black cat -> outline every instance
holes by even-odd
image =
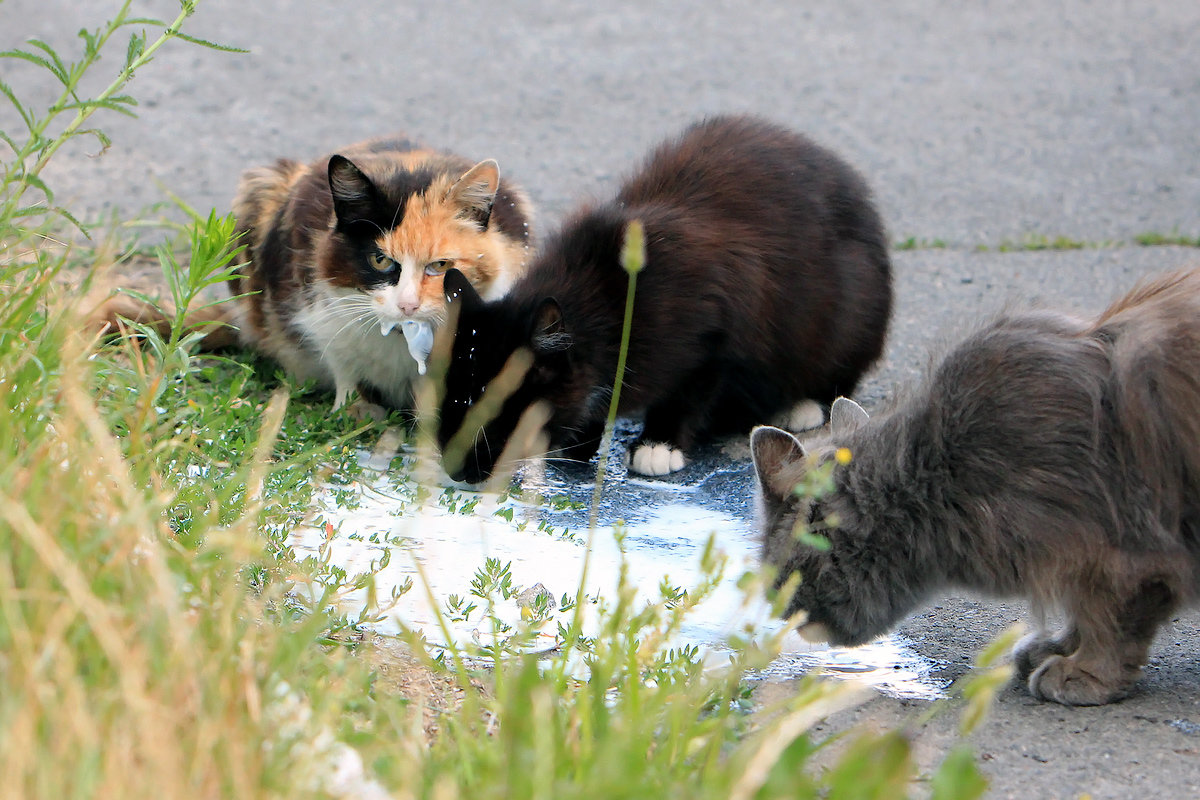
[[[893,298],[885,232],[863,179],[837,156],[796,133],[754,117],[724,116],[702,121],[656,149],[611,201],[577,212],[544,247],[535,262],[503,298],[487,304],[451,269],[445,281],[448,302],[458,310],[458,325],[441,404],[440,435],[446,469],[452,477],[476,482],[490,475],[522,413],[538,399],[549,405],[548,446],[551,454],[583,459],[595,452],[615,379],[628,279],[618,261],[628,223],[639,219],[645,228],[646,266],[638,277],[630,344],[621,395],[620,412],[646,411],[644,431],[632,454],[632,470],[656,476],[682,468],[684,452],[703,434],[747,431],[755,424],[774,420],[793,429],[819,426],[831,400],[854,389],[863,371],[881,355]],[[467,415],[506,362],[525,348],[533,356],[510,396],[482,420],[479,413]]]

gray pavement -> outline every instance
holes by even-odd
[[[814,3],[650,0],[432,3],[203,0],[189,32],[252,51],[233,56],[178,44],[165,50],[131,87],[141,104],[141,120],[107,119],[114,145],[99,159],[90,145],[67,150],[45,177],[84,216],[117,206],[129,212],[164,198],[160,184],[200,209],[226,209],[240,169],[284,155],[305,157],[393,129],[476,158],[492,157],[528,188],[541,211],[542,232],[579,200],[609,191],[650,145],[707,112],[754,111],[806,131],[856,164],[872,183],[894,241],[915,238],[927,247],[896,253],[897,309],[887,359],[860,390],[869,409],[921,374],[930,353],[1003,304],[1039,302],[1092,312],[1143,274],[1200,261],[1200,249],[1134,247],[1131,237],[1148,232],[1200,236],[1200,4],[1190,0],[1060,0],[1050,3],[838,0]],[[1160,636],[1139,693],[1122,703],[1098,710],[1037,704],[1016,689],[1005,692],[991,720],[973,737],[996,797],[1200,796],[1200,617],[1190,612]],[[901,631],[948,679],[961,675],[973,651],[1022,613],[1022,606],[949,597],[906,623]],[[0,49],[33,35],[64,48],[114,9],[116,0],[5,0],[0,3]],[[887,724],[916,718],[922,704],[880,697],[825,724],[828,731],[865,717]],[[954,735],[952,713],[923,726],[918,749],[930,759]],[[1066,236],[1089,246],[1066,252],[999,251],[1002,244]],[[745,447],[734,441],[697,470],[745,466]],[[25,71],[3,63],[0,78],[25,93],[39,86]],[[148,13],[169,17],[178,4],[156,0]],[[14,116],[2,108],[0,129],[12,130]],[[744,503],[748,468],[736,489]],[[120,47],[104,63],[115,71]]]

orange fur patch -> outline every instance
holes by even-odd
[[[441,260],[449,260],[452,266],[460,270],[477,289],[484,290],[507,268],[522,262],[522,247],[500,232],[490,228],[482,231],[472,222],[460,216],[458,207],[445,198],[459,176],[447,174],[436,178],[425,192],[410,197],[407,201],[400,225],[381,236],[377,242],[383,252],[399,264],[413,263],[419,271],[427,264]],[[441,301],[443,277],[422,275],[421,294],[422,304]]]

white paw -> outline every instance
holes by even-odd
[[[821,405],[812,400],[804,400],[799,403],[779,416],[774,423],[777,426],[793,432],[800,432],[821,427],[825,421],[825,416]]]
[[[659,476],[668,474],[682,469],[686,462],[682,451],[664,443],[645,443],[639,445],[634,452],[631,460],[630,469],[639,474],[651,476]]]

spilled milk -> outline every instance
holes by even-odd
[[[331,563],[351,574],[367,571],[390,550],[389,563],[376,574],[376,597],[385,598],[409,580],[414,584],[375,626],[381,633],[395,633],[403,626],[420,631],[431,644],[445,644],[446,635],[457,641],[488,641],[477,615],[441,626],[430,599],[443,611],[451,595],[468,599],[472,579],[488,558],[510,565],[514,587],[544,586],[553,598],[575,597],[583,571],[594,473],[585,467],[530,466],[520,476],[523,498],[540,497],[538,502],[474,492],[448,482],[424,490],[414,477],[415,453],[385,448],[363,456],[364,473],[352,484],[324,486],[318,493],[318,508],[308,523],[297,528],[290,542],[298,557],[315,554],[326,543]],[[727,559],[722,582],[686,619],[679,644],[696,645],[712,663],[723,663],[730,635],[779,630],[764,600],[737,587],[741,574],[755,569],[757,545],[752,523],[752,466],[747,462],[704,452],[671,480],[649,480],[626,474],[615,447],[604,486],[585,586],[588,596],[613,597],[623,562],[629,578],[646,597],[657,597],[661,582],[687,589],[702,581],[701,556],[710,538]],[[901,636],[891,635],[854,649],[812,645],[789,633],[782,653],[760,676],[763,680],[787,681],[815,670],[871,686],[893,697],[932,699],[942,696],[944,684],[933,677],[935,665],[912,650]],[[495,610],[496,617],[511,624],[520,618],[520,608],[511,601]],[[552,623],[534,645],[555,646]],[[351,613],[367,599],[360,592],[345,599]],[[623,534],[619,548],[614,526]]]

